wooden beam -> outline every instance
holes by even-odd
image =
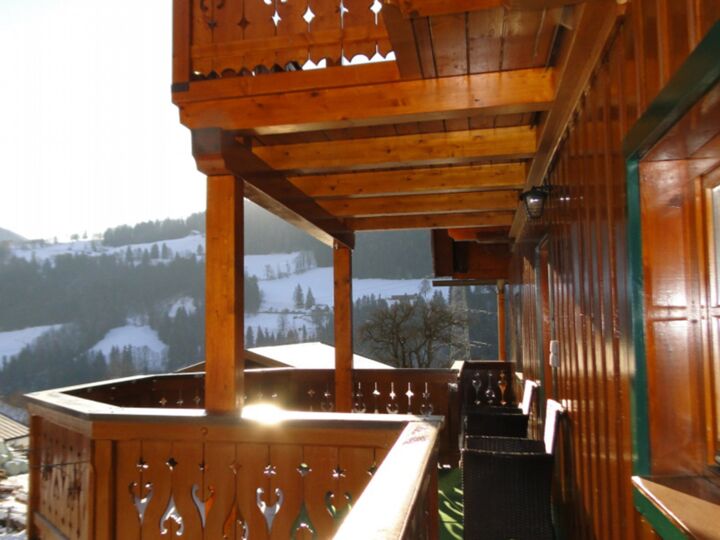
[[[498,332],[498,360],[502,361],[506,360],[506,328],[505,321],[506,317],[505,308],[505,284],[503,280],[499,280],[497,283],[497,318]]]
[[[343,88],[330,88],[278,93],[272,95],[243,97],[179,104],[182,123],[192,129],[213,127],[261,135],[288,133],[433,120],[440,120],[480,115],[516,114],[548,110],[555,96],[555,81],[552,69],[534,68],[511,71],[486,73],[425,80],[400,81]]]
[[[243,256],[243,182],[230,175],[209,177],[207,182],[206,283],[206,351],[205,404],[207,412],[226,413],[241,409],[243,402],[244,351]]]
[[[314,90],[320,88],[332,88],[385,83],[400,80],[398,68],[394,62],[377,63],[351,66],[336,66],[318,70],[274,73],[270,76],[234,77],[191,82],[187,91],[173,94],[173,102],[177,105],[199,101],[277,94],[289,92]]]
[[[581,3],[586,0],[455,0],[451,2],[444,0],[385,0],[388,4],[397,6],[404,17],[411,18],[446,15],[493,9],[503,7],[513,10],[540,10]]]
[[[390,4],[384,4],[381,14],[391,45],[396,57],[396,64],[401,77],[405,79],[417,79],[422,78],[423,73],[412,22],[411,20],[403,16],[400,10],[397,6]]]
[[[423,214],[444,212],[445,213],[458,213],[480,211],[493,211],[514,210],[518,203],[518,192],[514,190],[504,190],[466,193],[395,196],[388,196],[354,199],[324,199],[317,202],[332,215],[343,218],[356,217]]]
[[[193,130],[192,136],[193,152],[199,169],[207,174],[232,174],[245,180],[245,194],[249,199],[324,243],[332,246],[336,240],[350,247],[354,247],[354,235],[345,225],[331,215],[289,182],[283,174],[274,170],[253,153],[248,142],[240,142],[234,134],[215,129]]]
[[[598,63],[620,15],[624,12],[625,6],[618,5],[615,0],[598,0],[581,5],[577,9],[575,29],[572,34],[561,63],[557,98],[541,128],[538,139],[538,150],[529,168],[526,187],[541,185],[548,173],[563,136],[571,120],[578,103],[589,82],[595,67]],[[515,238],[519,236],[526,222],[525,212],[517,211],[509,236]]]
[[[307,195],[316,199],[332,197],[363,197],[383,194],[388,195],[395,195],[413,193],[456,193],[466,191],[477,191],[504,188],[520,189],[524,184],[526,173],[525,163],[516,162],[465,166],[424,168],[405,170],[376,171],[326,175],[315,175],[290,177],[289,181]]]
[[[334,292],[334,328],[335,350],[335,408],[337,412],[350,412],[352,405],[353,336],[352,311],[353,304],[352,295],[352,251],[344,246],[336,243],[333,250]]]
[[[419,215],[360,218],[351,218],[344,220],[347,226],[354,231],[406,230],[415,229],[441,229],[465,227],[485,227],[510,226],[515,212],[470,212],[461,214],[440,214],[436,213]]]
[[[287,171],[289,175],[405,167],[419,167],[431,165],[444,165],[469,163],[492,160],[526,159],[532,157],[536,148],[536,130],[526,126],[500,128],[373,138],[350,142],[341,140],[337,141],[256,147],[252,151],[275,170]]]

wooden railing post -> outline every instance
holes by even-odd
[[[353,338],[352,309],[353,305],[352,294],[352,253],[350,249],[336,241],[334,245],[333,255],[334,269],[334,327],[335,349],[335,400],[336,410],[340,412],[349,412],[351,408],[352,396]]]
[[[497,331],[498,339],[498,360],[502,361],[506,360],[506,331],[505,294],[505,284],[504,280],[498,280],[497,285],[497,317],[498,333]]]
[[[243,293],[244,278],[243,249],[243,182],[230,175],[208,176],[207,188],[206,245],[206,352],[205,407],[208,412],[222,413],[241,409],[243,397],[244,345],[244,316]]]

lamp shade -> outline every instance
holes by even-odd
[[[542,216],[545,204],[549,191],[549,186],[535,186],[530,189],[520,194],[520,200],[523,201],[528,218],[533,219],[538,219]]]

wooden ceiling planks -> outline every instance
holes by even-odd
[[[365,140],[360,144],[348,144],[344,141],[258,147],[252,151],[276,170],[288,171],[294,174],[311,174],[321,172],[334,172],[447,164],[457,164],[487,161],[504,161],[530,158],[534,154],[536,147],[535,130],[522,126],[507,128],[373,138]]]
[[[350,218],[401,215],[420,215],[430,213],[456,213],[502,211],[509,211],[516,208],[518,199],[518,190],[493,191],[460,193],[451,193],[391,196],[385,195],[376,197],[333,199],[318,199],[317,204],[331,214],[339,218]]]
[[[393,170],[324,175],[315,175],[290,177],[289,181],[307,195],[315,199],[339,197],[364,197],[385,194],[390,195],[428,193],[456,193],[464,191],[478,191],[508,188],[520,189],[525,182],[526,166],[520,162],[462,166]]]
[[[471,227],[476,228],[487,227],[510,226],[515,212],[479,212],[457,213],[428,213],[421,215],[374,217],[366,218],[348,218],[343,221],[349,229],[358,232],[389,230],[436,229]]]

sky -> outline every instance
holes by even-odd
[[[192,160],[189,131],[180,124],[177,108],[171,103],[171,0],[0,0],[0,226],[29,238],[67,239],[71,234],[101,233],[109,227],[158,219],[183,217],[205,209],[205,181]]]

